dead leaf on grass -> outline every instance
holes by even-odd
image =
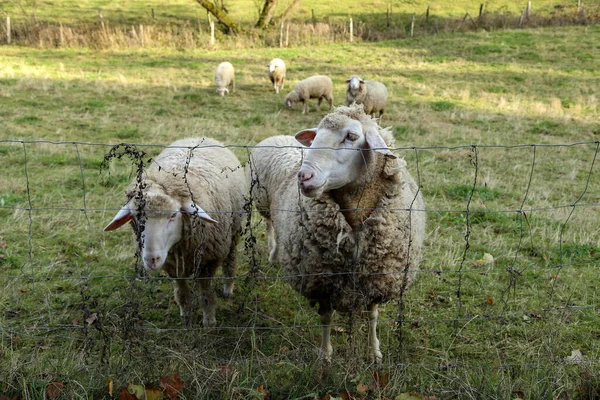
[[[365,384],[359,382],[356,389],[358,394],[363,395],[363,396],[366,395],[368,390],[369,390],[369,386]]]
[[[49,384],[46,389],[46,393],[49,399],[55,399],[59,397],[62,392],[64,385],[61,381],[56,381]]]
[[[176,371],[171,377],[165,376],[161,377],[159,386],[163,389],[165,396],[172,400],[177,400],[177,396],[182,390],[184,386],[184,382],[180,376]]]
[[[88,325],[91,325],[98,320],[98,318],[97,313],[93,313],[85,320]]]
[[[112,398],[113,396],[113,382],[112,378],[109,378],[106,385],[107,391],[108,392],[110,397]]]

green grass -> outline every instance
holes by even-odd
[[[406,40],[279,49],[186,50],[166,49],[88,50],[3,47],[0,56],[0,107],[2,138],[18,141],[0,144],[0,286],[0,394],[42,399],[46,384],[57,379],[65,383],[65,398],[107,398],[105,383],[110,377],[119,388],[128,383],[156,385],[160,376],[179,372],[186,382],[184,398],[264,398],[256,389],[262,385],[276,398],[310,398],[349,391],[356,395],[359,382],[373,387],[374,367],[367,362],[366,327],[360,316],[354,316],[353,341],[348,342],[348,318],[335,316],[334,361],[328,366],[318,361],[315,351],[321,335],[316,311],[287,285],[278,266],[268,265],[264,224],[255,218],[258,266],[239,245],[239,278],[234,299],[219,301],[218,330],[203,330],[196,320],[188,330],[181,325],[170,282],[159,274],[134,280],[135,262],[130,231],[101,232],[124,199],[124,189],[136,172],[129,159],[114,160],[102,174],[99,166],[111,145],[126,142],[160,145],[141,148],[151,157],[175,139],[197,135],[213,136],[227,144],[245,146],[277,134],[291,134],[317,124],[326,111],[286,110],[280,102],[295,81],[319,72],[333,77],[335,105],[344,101],[344,80],[353,73],[385,82],[391,95],[382,124],[393,128],[399,155],[405,158],[412,174],[419,178],[429,213],[426,244],[420,274],[406,295],[402,342],[398,342],[397,303],[383,306],[379,331],[386,364],[378,372],[390,372],[387,388],[373,390],[372,398],[390,398],[412,391],[444,398],[514,398],[519,391],[529,399],[593,398],[599,387],[598,362],[600,355],[598,303],[598,233],[600,190],[597,159],[587,185],[596,143],[554,147],[559,144],[597,141],[600,130],[597,94],[600,28],[593,26],[422,37]],[[212,75],[217,62],[229,59],[236,68],[236,91],[223,99],[215,94]],[[286,89],[277,96],[269,85],[264,65],[277,55],[289,65]],[[562,362],[574,350],[580,350],[587,361],[576,365]],[[493,265],[480,262],[485,252],[495,257]],[[570,217],[570,206],[585,192],[578,206]],[[236,147],[235,152],[243,162],[248,152]],[[92,325],[85,321],[94,312],[99,318]],[[469,237],[466,246],[468,201]]]

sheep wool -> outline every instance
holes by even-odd
[[[217,93],[222,96],[229,93],[229,87],[231,87],[233,92],[235,92],[235,75],[234,68],[232,64],[228,62],[221,62],[217,67],[215,71],[214,77],[216,88]]]
[[[353,75],[345,82],[348,83],[346,94],[346,105],[348,106],[355,102],[363,105],[365,113],[373,116],[375,113],[379,113],[379,117],[383,116],[388,96],[388,92],[386,86],[381,82],[366,80],[362,80],[359,76]]]
[[[294,90],[288,93],[282,103],[288,108],[292,108],[296,103],[301,102],[303,105],[303,109],[302,113],[304,114],[309,112],[309,107],[308,103],[309,99],[318,99],[318,104],[319,110],[322,100],[325,99],[329,104],[329,111],[331,111],[333,106],[333,82],[328,76],[320,75],[316,75],[298,82],[295,86]]]
[[[279,93],[279,89],[284,87],[284,83],[286,75],[286,67],[285,63],[282,59],[278,58],[273,58],[267,66],[268,70],[268,75],[271,82],[277,94]]]
[[[171,278],[203,277],[198,284],[202,299],[200,303],[204,316],[204,325],[214,325],[216,302],[210,281],[221,264],[226,280],[224,291],[226,295],[232,295],[235,270],[236,246],[242,230],[243,208],[245,203],[246,185],[245,175],[237,157],[216,140],[208,138],[191,138],[176,141],[162,151],[143,174],[140,182],[133,181],[126,190],[126,205],[105,230],[115,229],[131,219],[135,237],[140,219],[169,218],[175,206],[182,205],[180,239],[169,248],[167,256],[162,267]],[[174,280],[175,298],[179,306],[182,317],[189,317],[191,294],[186,280]],[[183,209],[186,204],[194,204],[200,207],[199,212],[205,215],[204,221],[215,219],[219,223],[205,223]],[[124,210],[130,212],[129,219],[116,220]],[[162,234],[146,230],[145,235],[158,235]],[[146,242],[153,238],[146,237]]]
[[[250,167],[258,171],[255,176],[262,179],[263,193],[256,193],[260,211],[273,228],[275,252],[292,286],[312,303],[318,303],[323,325],[323,352],[326,358],[331,354],[328,327],[332,310],[343,312],[357,312],[365,308],[373,312],[376,326],[377,304],[399,297],[411,283],[418,269],[425,232],[424,203],[418,187],[408,171],[404,160],[371,151],[364,152],[366,168],[364,176],[356,177],[362,187],[358,208],[365,208],[353,217],[345,211],[344,188],[328,191],[317,197],[306,197],[299,190],[297,175],[302,163],[302,154],[312,150],[298,150],[295,138],[290,136],[277,136],[263,141],[252,153]],[[376,122],[364,114],[362,106],[354,105],[350,107],[339,107],[320,122],[318,129],[341,130],[349,118],[368,125]],[[389,130],[376,127],[387,146],[393,146],[393,137]],[[382,359],[377,338],[371,345],[375,359]]]

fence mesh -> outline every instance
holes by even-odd
[[[229,211],[244,214],[244,231],[238,250],[234,297],[218,299],[217,326],[204,328],[197,297],[190,320],[181,320],[170,282],[185,278],[195,285],[206,277],[173,278],[143,269],[131,232],[102,233],[102,229],[123,205],[125,186],[137,178],[165,146],[143,144],[113,145],[98,143],[2,140],[0,146],[6,162],[20,165],[22,174],[2,177],[0,278],[2,313],[0,320],[4,362],[1,370],[7,386],[17,371],[41,367],[57,376],[69,370],[72,378],[82,371],[96,371],[93,376],[143,377],[160,375],[170,369],[195,378],[190,384],[203,394],[210,387],[220,393],[237,386],[258,387],[266,378],[265,369],[278,368],[285,377],[269,378],[272,392],[289,381],[302,380],[299,370],[323,371],[318,356],[321,328],[316,309],[287,284],[292,279],[278,263],[268,263],[267,231],[250,195],[243,209]],[[597,173],[597,158],[600,141],[559,144],[426,146],[392,149],[406,160],[427,204],[424,210],[410,210],[427,214],[427,234],[420,269],[408,271],[418,277],[400,298],[382,307],[378,327],[384,359],[376,368],[392,370],[401,387],[412,384],[443,397],[445,388],[452,387],[453,393],[465,393],[478,382],[454,382],[451,377],[474,378],[470,371],[487,371],[505,378],[527,376],[541,384],[538,395],[550,394],[559,386],[557,368],[577,368],[576,376],[597,372],[600,351],[595,330],[600,320],[600,298],[598,292],[598,231],[600,196]],[[367,320],[363,315],[341,314],[333,319],[334,366],[350,371],[368,359]],[[246,169],[252,146],[228,145]],[[211,285],[221,287],[228,277],[218,273]],[[278,212],[311,213],[320,211],[291,208]],[[583,394],[595,391],[581,385]],[[103,383],[87,383],[98,390]],[[244,398],[247,393],[226,392]],[[430,379],[418,378],[424,372]]]

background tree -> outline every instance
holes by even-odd
[[[259,16],[255,27],[262,29],[264,29],[268,27],[272,21],[277,21],[278,23],[289,18],[298,7],[301,0],[293,0],[290,4],[282,13],[279,17],[274,18],[274,13],[280,0],[261,0],[259,4],[263,4],[259,8]],[[242,31],[242,26],[230,17],[229,13],[222,0],[217,0],[213,1],[209,0],[196,0],[199,4],[217,19],[219,23],[225,27],[229,33],[236,33]]]

